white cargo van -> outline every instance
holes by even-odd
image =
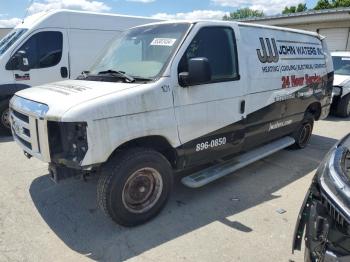
[[[334,81],[333,94],[332,111],[338,116],[342,117],[346,117],[350,116],[350,52],[331,52],[334,68]]]
[[[328,115],[330,107],[333,78],[332,60],[322,37],[315,33],[257,25],[222,21],[185,21],[157,23],[134,28],[124,33],[86,75],[81,76],[79,80],[71,80],[43,85],[18,92],[10,102],[13,137],[28,157],[33,156],[48,163],[51,176],[57,181],[75,174],[94,173],[100,176],[98,184],[98,201],[103,210],[115,221],[123,225],[132,226],[145,222],[157,214],[165,204],[171,190],[174,172],[215,162],[221,163],[184,177],[181,182],[190,187],[199,187],[230,173],[250,163],[288,146],[303,148],[308,142],[312,132],[314,120],[322,119]]]
[[[159,21],[154,19],[139,17],[84,12],[63,10],[58,10],[36,14],[27,18],[0,41],[0,126],[10,129],[10,125],[8,115],[8,104],[9,100],[15,92],[33,86],[65,79],[75,79],[82,71],[90,68],[101,52],[110,42],[115,37],[128,28],[147,23]]]

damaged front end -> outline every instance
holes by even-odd
[[[83,122],[63,122],[47,121],[49,146],[51,162],[49,166],[49,171],[52,178],[57,182],[62,179],[76,175],[78,171],[82,169],[81,164],[88,150],[87,131],[87,123]]]
[[[318,169],[311,186],[308,191],[298,217],[293,240],[293,250],[301,250],[302,238],[305,228],[305,261],[350,261],[350,148],[350,134],[335,146],[328,154]]]

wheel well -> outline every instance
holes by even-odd
[[[116,149],[112,155],[119,153],[127,149],[137,147],[149,148],[153,149],[162,154],[167,158],[171,165],[175,168],[176,166],[177,155],[176,151],[171,145],[166,138],[165,138],[161,136],[146,136],[148,137],[143,137],[131,140],[121,145]]]
[[[321,115],[322,107],[321,109],[321,104],[319,102],[315,102],[311,104],[310,104],[307,109],[306,108],[305,114],[310,113],[313,115],[315,120],[319,120],[319,119]]]
[[[0,102],[9,100],[12,96],[10,95],[6,95],[8,96],[0,96]]]

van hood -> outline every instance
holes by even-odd
[[[62,115],[71,108],[80,104],[97,98],[128,89],[141,85],[138,83],[126,83],[106,82],[102,82],[78,80],[68,80],[66,81],[56,82],[30,88],[17,92],[16,95],[39,103],[46,104],[49,108],[48,114],[52,113],[56,116]]]
[[[334,76],[334,80],[333,85],[336,86],[343,86],[348,82],[350,81],[350,76],[348,75],[339,75],[335,74]]]

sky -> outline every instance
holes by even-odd
[[[26,16],[42,11],[61,8],[99,12],[113,13],[171,19],[220,19],[226,14],[234,11],[240,8],[248,7],[254,9],[263,10],[266,15],[272,15],[281,13],[285,6],[295,5],[299,3],[306,3],[308,8],[314,7],[317,0],[237,0],[33,0],[0,0],[0,27],[13,27],[18,23]]]

